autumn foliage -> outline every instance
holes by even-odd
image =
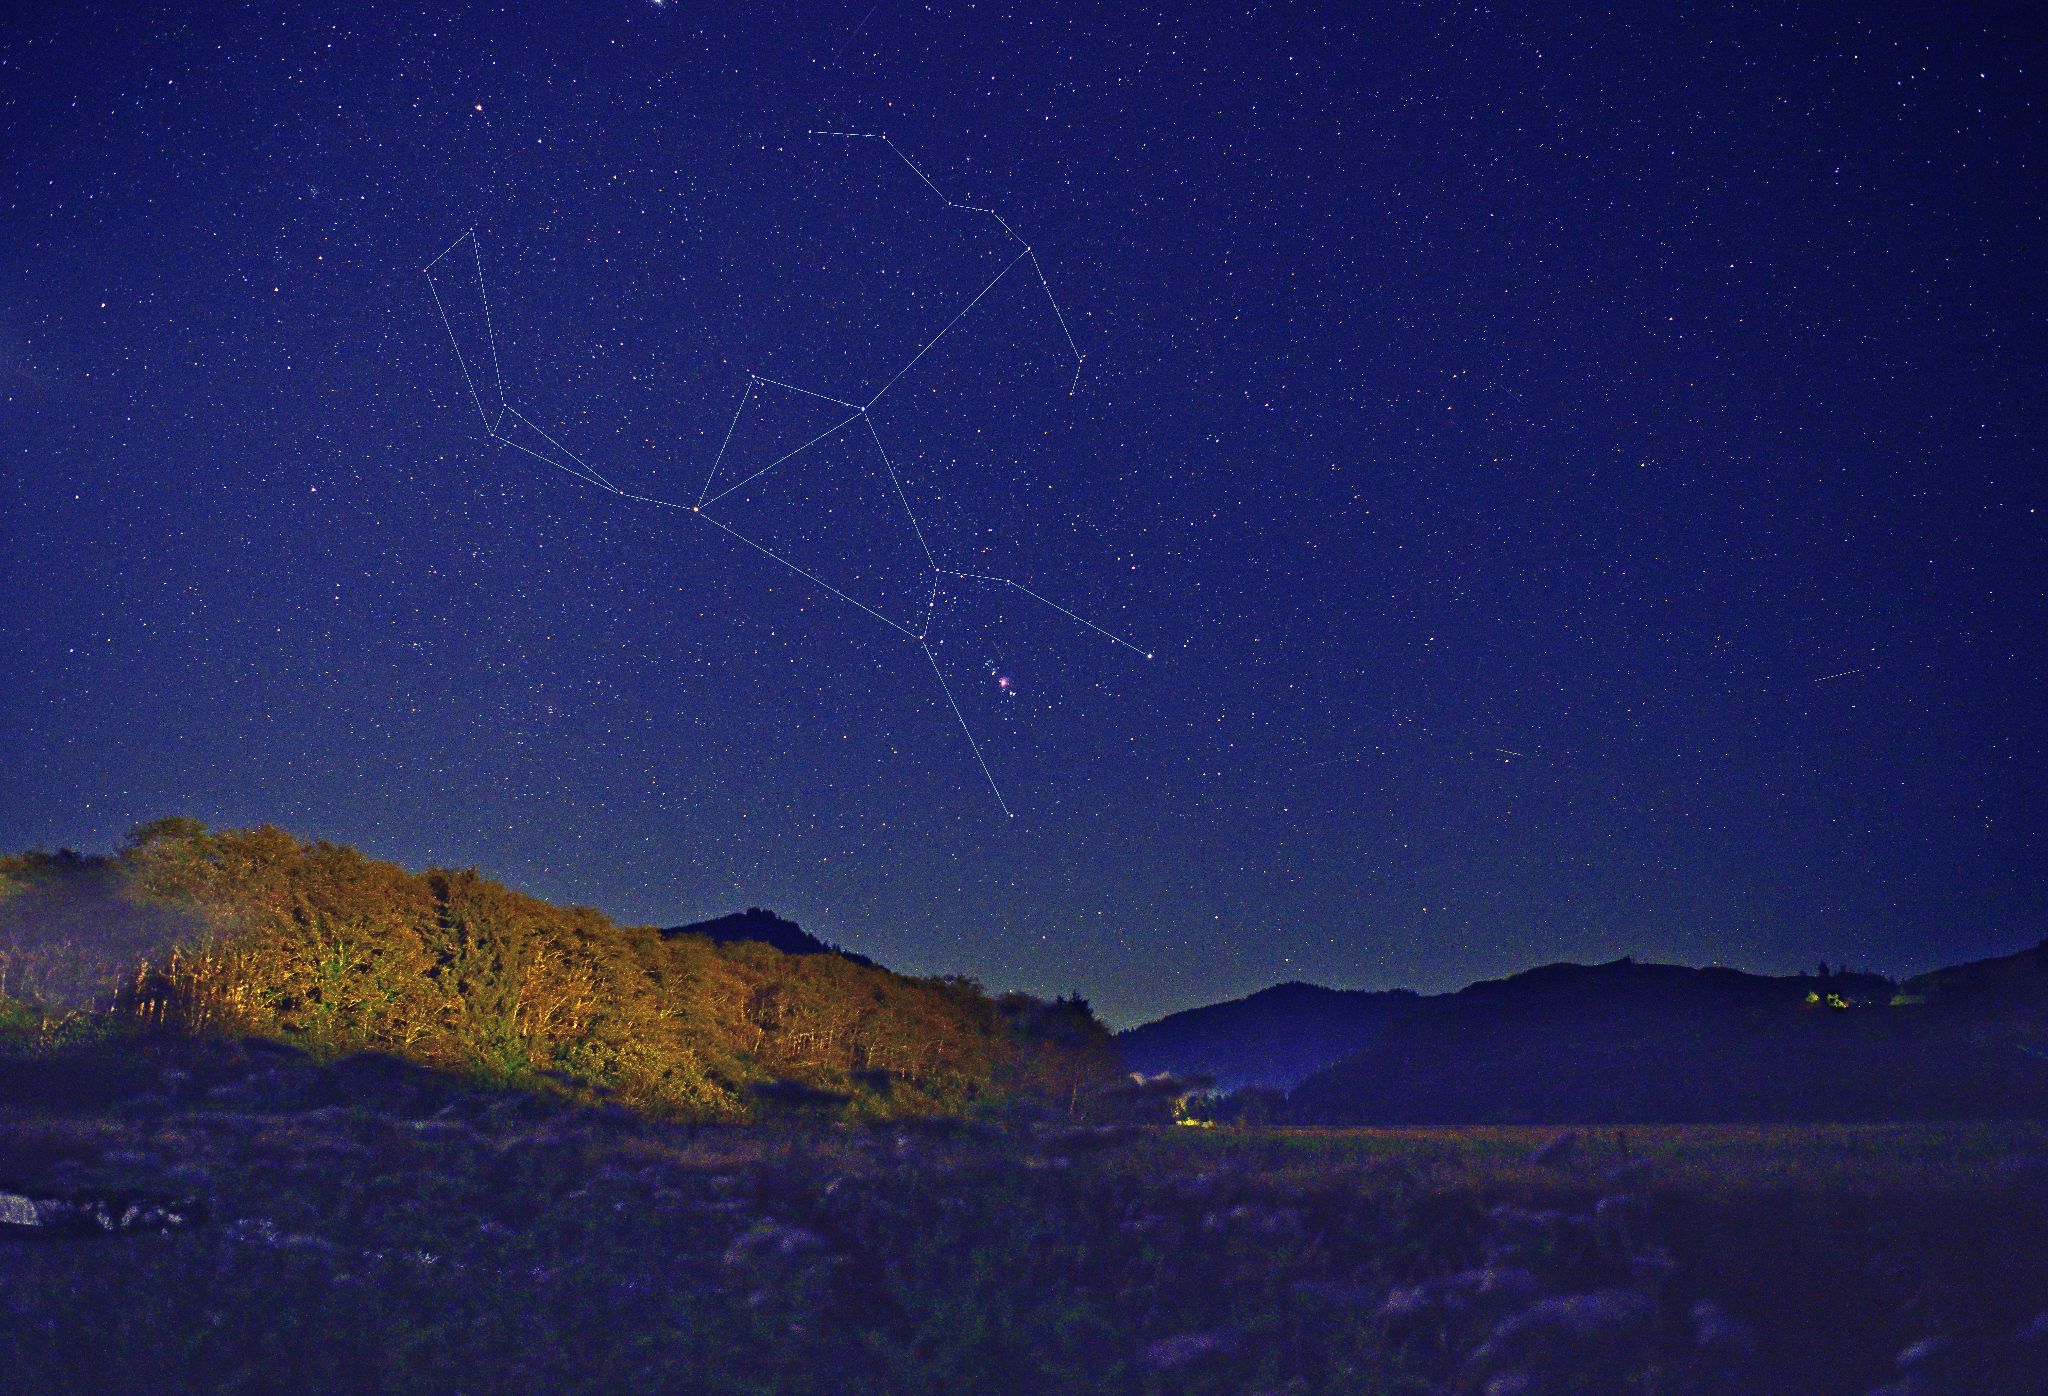
[[[164,1032],[279,1036],[325,1055],[374,1049],[447,1070],[603,1096],[648,1111],[698,1118],[754,1114],[770,1082],[841,1094],[854,1114],[910,1115],[1027,1108],[1075,1115],[1117,1071],[1111,1040],[1083,1001],[990,995],[967,979],[912,979],[830,954],[791,956],[758,944],[715,945],[704,937],[619,925],[594,908],[553,906],[467,870],[409,871],[338,844],[301,841],[277,827],[215,831],[189,819],[144,824],[111,860],[30,855],[0,861],[0,896],[18,908],[29,895],[46,918],[74,885],[152,918],[160,939],[138,963],[125,965],[101,1007],[121,1023]]]

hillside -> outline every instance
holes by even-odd
[[[909,979],[840,953],[789,953],[754,938],[618,925],[593,908],[553,906],[467,870],[410,871],[328,842],[302,842],[280,829],[216,830],[175,818],[143,826],[114,857],[28,854],[0,860],[0,994],[18,1000],[3,1018],[47,1034],[96,1023],[169,1034],[272,1037],[324,1055],[377,1050],[429,1068],[515,1083],[538,1082],[660,1113],[699,1118],[746,1116],[768,1099],[821,1103],[835,1093],[861,1114],[906,1115],[1006,1109],[1018,1105],[1073,1111],[1117,1070],[1109,1036],[1084,1003],[989,995],[970,981]],[[830,950],[792,925],[767,916],[789,944]]]
[[[1210,1077],[1225,1092],[1254,1086],[1290,1090],[1308,1076],[1365,1048],[1389,1025],[1410,1011],[1421,1000],[1411,991],[1336,990],[1305,983],[1284,983],[1244,997],[1179,1012],[1119,1033],[1116,1040],[1127,1066],[1136,1073]]]
[[[2048,1116],[2048,1062],[2036,1028],[2007,1016],[1994,1021],[1962,992],[1896,996],[1889,981],[1860,975],[1770,977],[1734,971],[1622,962],[1594,966],[1552,965],[1424,1002],[1361,1052],[1304,1081],[1290,1101],[1296,1118],[1322,1124],[1560,1123],[1999,1118]]]
[[[2019,953],[1942,968],[1904,981],[1901,992],[1947,1006],[1986,1009],[2000,1007],[2038,1015],[2048,1004],[2048,939]]]

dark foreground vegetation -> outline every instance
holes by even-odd
[[[1304,1111],[1549,1111],[1540,1128],[1259,1129],[1258,1093],[1192,1102],[1193,1081],[1132,1082],[1088,1006],[892,974],[759,912],[664,932],[526,898],[469,870],[410,872],[335,845],[172,820],[143,827],[117,855],[0,858],[0,1389],[43,1392],[1222,1393],[1487,1396],[2023,1396],[2048,1389],[2048,1128],[2037,1122],[1557,1127],[1641,1108],[1947,1107],[1992,1117],[2037,1111],[2044,972],[2024,955],[1900,989],[1837,976],[1785,1006],[1780,987],[1662,967],[1565,967],[1399,1009],[1358,1053],[1264,1106],[1299,1126]],[[1343,1049],[1353,1028],[1333,1011],[1314,1042]],[[1176,1128],[1168,1107],[1233,1123]]]
[[[0,1369],[10,1390],[41,1391],[1320,1393],[1965,1393],[2000,1396],[2042,1391],[2048,1335],[2048,1138],[2033,1124],[1535,1130],[1271,1131],[894,1121],[676,1124],[356,1054],[325,1062],[266,1041],[130,1036],[0,1057]]]

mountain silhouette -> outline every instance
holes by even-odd
[[[1412,991],[1339,990],[1292,981],[1244,997],[1175,1013],[1118,1034],[1118,1045],[1130,1070],[1144,1073],[1210,1077],[1225,1092],[1254,1086],[1289,1090],[1314,1073],[1361,1050],[1422,1000]]]
[[[1972,1006],[1981,1010],[2000,1006],[2038,1015],[2048,1004],[2048,938],[2035,947],[2015,954],[1947,967],[1906,980],[1901,987],[1903,994],[1925,998],[1950,1007]]]
[[[1290,1115],[1304,1123],[1413,1125],[2001,1118],[2048,1116],[2048,952],[2039,950],[1922,976],[1902,987],[1865,974],[1773,976],[1620,960],[1599,965],[1554,964],[1421,1002],[1360,1051],[1304,1080],[1289,1100]]]
[[[665,938],[690,935],[702,936],[719,945],[747,942],[761,943],[789,955],[836,955],[861,966],[877,967],[871,959],[825,941],[803,930],[799,925],[763,908],[751,907],[746,910],[701,922],[661,929],[660,934]]]

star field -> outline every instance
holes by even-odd
[[[1409,7],[1320,17],[1268,6],[1143,11],[859,4],[695,8],[635,1],[570,9],[259,6],[225,13],[9,15],[0,45],[0,846],[105,847],[149,816],[278,823],[406,862],[478,865],[536,893],[666,925],[762,904],[895,968],[1089,997],[1120,1023],[1285,979],[1438,988],[1556,958],[1668,958],[1781,970],[1822,960],[1898,972],[2015,949],[2048,933],[2042,343],[2042,35],[2019,11],[1874,16],[1850,6],[1702,17]],[[752,372],[862,402],[1014,252],[988,220],[916,204],[916,179],[804,133],[883,130],[956,199],[1003,211],[1044,261],[1082,366],[1034,280],[1008,279],[874,413],[935,554],[1027,584],[1158,655],[1149,665],[1012,596],[951,600],[948,674],[1017,819],[994,808],[917,646],[701,525],[619,502],[481,432],[419,269],[468,227],[486,241],[498,335],[525,412],[627,490],[694,499]],[[862,501],[825,465],[748,516],[796,556],[875,536]],[[901,589],[883,544],[862,584]]]

